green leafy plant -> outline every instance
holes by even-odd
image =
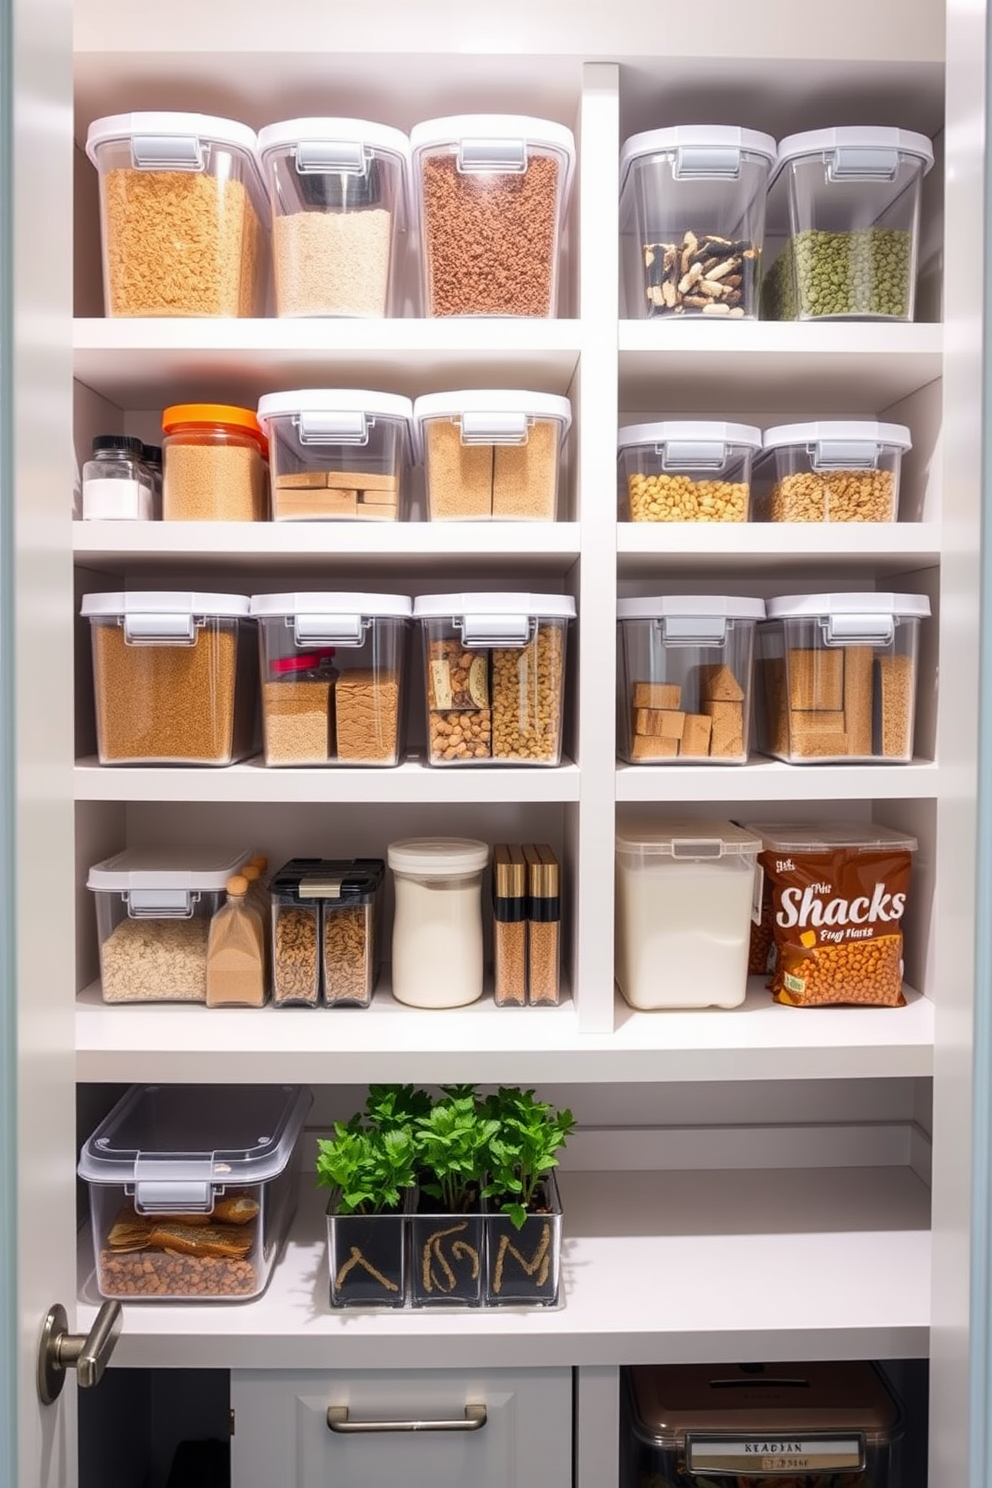
[[[361,1127],[359,1116],[346,1123],[334,1123],[334,1138],[318,1140],[317,1184],[338,1190],[336,1209],[339,1214],[379,1214],[401,1208],[403,1191],[412,1187],[416,1180],[416,1152],[412,1131],[400,1128],[381,1129]]]
[[[428,1092],[410,1085],[370,1085],[365,1105],[365,1117],[368,1125],[380,1131],[397,1130],[411,1130],[415,1120],[430,1113],[433,1102]]]
[[[490,1145],[498,1130],[498,1120],[483,1113],[474,1085],[443,1086],[443,1098],[433,1103],[429,1111],[416,1117],[413,1124],[417,1166],[421,1173],[421,1190],[437,1200],[448,1213],[465,1213],[480,1194],[487,1165]]]
[[[528,1213],[532,1212],[543,1182],[558,1163],[557,1154],[577,1125],[570,1109],[554,1110],[548,1103],[535,1101],[533,1091],[514,1087],[501,1087],[498,1092],[488,1097],[483,1105],[483,1115],[495,1128],[488,1142],[487,1166],[490,1178],[483,1195],[493,1198],[517,1229],[521,1229]]]

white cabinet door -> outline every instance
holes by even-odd
[[[344,1372],[234,1371],[230,1387],[235,1429],[232,1444],[232,1488],[370,1488],[399,1483],[405,1488],[570,1488],[572,1477],[572,1373],[568,1368],[477,1372],[433,1370],[355,1374]],[[328,1407],[345,1408],[344,1430],[332,1431],[328,1424]],[[467,1406],[484,1407],[484,1423],[474,1428]],[[347,1431],[354,1424],[378,1427],[372,1431]],[[457,1423],[454,1429],[436,1429],[439,1420]],[[415,1429],[400,1429],[411,1421],[426,1422]]]

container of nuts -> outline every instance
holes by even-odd
[[[864,420],[851,420],[782,425],[765,430],[762,453],[755,463],[752,517],[758,521],[813,522],[896,522],[898,515],[899,482],[902,455],[913,446],[907,426]]]
[[[428,731],[428,761],[435,766],[502,763],[557,766],[561,761],[567,627],[576,614],[574,598],[566,595],[486,592],[422,596],[414,599],[414,618],[420,620],[424,646]]]
[[[777,153],[774,138],[761,132],[722,125],[665,128],[635,135],[625,140],[620,161],[620,211],[622,268],[626,315],[637,318],[684,316],[718,319],[752,319],[757,318],[767,181]]]
[[[748,520],[752,462],[763,441],[760,430],[752,426],[719,422],[681,421],[634,425],[621,428],[618,435],[618,508],[620,520],[638,522],[742,522]]]
[[[381,901],[385,867],[383,859],[333,860],[298,857],[287,862],[271,880],[273,1004],[278,1005],[369,1007],[378,976],[381,940]]]
[[[82,1148],[77,1172],[88,1184],[97,1287],[102,1297],[136,1302],[241,1302],[260,1295],[266,1288],[295,1211],[299,1184],[299,1138],[313,1097],[307,1088],[277,1084],[254,1087],[159,1085],[132,1087],[107,1115]]]

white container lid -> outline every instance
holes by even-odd
[[[873,592],[843,592],[808,595],[793,595],[769,598],[766,603],[768,619],[805,618],[816,618],[829,615],[848,616],[887,616],[903,618],[925,618],[931,615],[930,599],[925,595]]]
[[[229,878],[252,859],[253,853],[248,849],[232,854],[229,849],[189,847],[138,848],[127,849],[91,866],[86,886],[93,891],[128,892],[135,890],[223,891]]]
[[[785,137],[779,142],[775,172],[776,176],[787,163],[805,156],[830,153],[840,149],[883,151],[895,151],[918,158],[924,162],[924,173],[928,172],[935,162],[932,141],[923,134],[892,127],[846,126],[798,133]]]
[[[433,618],[460,617],[467,614],[497,616],[519,616],[549,619],[573,619],[576,614],[575,599],[570,595],[505,592],[485,592],[481,593],[454,593],[414,597],[413,618]]]
[[[531,418],[557,419],[563,422],[566,430],[571,424],[571,404],[567,397],[531,391],[508,389],[470,389],[422,395],[416,399],[413,406],[413,417],[418,425],[427,418],[459,416],[465,413],[506,415],[521,414]]]
[[[729,821],[694,817],[659,819],[645,816],[618,820],[615,842],[618,855],[640,859],[666,857],[699,861],[756,853],[761,850],[761,839],[750,829],[743,828]]]
[[[403,839],[387,845],[387,862],[391,870],[426,877],[447,877],[478,872],[487,866],[491,850],[487,843],[474,839],[428,837]]]
[[[777,148],[775,138],[763,132],[726,125],[695,125],[671,127],[643,132],[629,137],[622,146],[620,161],[620,190],[623,191],[630,168],[639,158],[669,151],[713,150],[740,151],[758,155],[766,160],[770,167],[776,162]]]
[[[323,117],[306,117],[277,122],[264,127],[258,132],[257,147],[259,158],[264,166],[268,155],[303,142],[328,143],[356,143],[380,155],[393,155],[406,169],[410,159],[410,141],[406,134],[393,127],[355,118]]]
[[[409,619],[412,613],[412,601],[409,596],[393,594],[378,594],[354,592],[301,592],[253,595],[250,600],[250,613],[255,619],[278,618],[305,615],[333,616],[342,615],[355,615],[367,618],[388,618]]]
[[[393,418],[410,424],[413,412],[412,400],[404,396],[356,389],[304,389],[263,395],[258,402],[257,417],[267,434],[267,423],[276,418],[304,414],[363,414]]]
[[[100,146],[111,142],[142,138],[186,136],[211,143],[236,148],[247,154],[256,166],[257,135],[250,127],[230,119],[196,113],[149,111],[139,111],[108,116],[92,121],[87,132],[86,153],[93,165],[98,165],[97,152]],[[163,160],[162,169],[168,168],[168,162]]]
[[[617,620],[636,619],[701,618],[755,620],[764,619],[766,614],[765,602],[759,598],[731,596],[698,596],[675,595],[617,600]]]
[[[760,836],[766,850],[790,852],[826,852],[840,848],[854,850],[871,851],[889,848],[915,851],[918,847],[918,838],[884,826],[866,822],[796,823],[759,823],[745,823],[745,829]]]
[[[796,445],[805,445],[832,442],[862,442],[890,446],[904,451],[912,448],[911,432],[907,426],[868,420],[848,420],[844,421],[821,421],[775,426],[766,430],[763,439],[763,449],[770,450]]]
[[[564,158],[560,197],[563,206],[567,203],[574,172],[575,156],[574,136],[571,130],[555,121],[529,116],[506,114],[467,114],[439,117],[420,122],[411,129],[410,142],[415,163],[422,152],[440,146],[477,142],[483,145],[522,141],[527,148],[549,148],[559,151]],[[486,168],[480,161],[479,169]]]
[[[249,614],[249,597],[244,595],[178,591],[123,591],[83,595],[80,613],[83,617],[116,617],[148,615],[205,616],[212,618],[247,618]]]
[[[618,435],[618,449],[642,445],[654,445],[675,442],[739,445],[758,450],[763,445],[760,428],[741,424],[713,421],[687,421],[683,420],[639,424],[620,428]]]

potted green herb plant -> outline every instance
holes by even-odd
[[[410,1223],[412,1240],[411,1297],[414,1306],[446,1305],[479,1306],[483,1301],[484,1233],[482,1194],[490,1144],[498,1129],[495,1118],[484,1113],[474,1086],[464,1085],[443,1088],[443,1096],[412,1121],[419,1183]]]

